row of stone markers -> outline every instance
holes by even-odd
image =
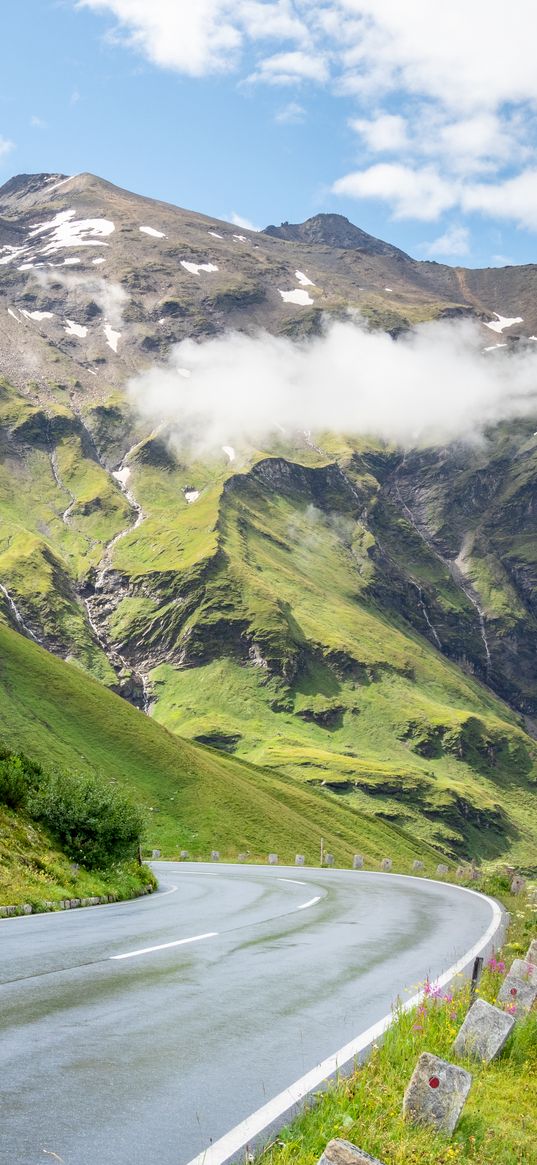
[[[41,900],[35,904],[25,904],[0,906],[0,918],[15,917],[25,915],[38,914],[61,910],[69,910],[101,905],[106,905],[144,896],[153,892],[153,886],[147,885],[121,898],[117,893],[105,895],[57,900]]]
[[[461,866],[457,867],[455,876],[461,879],[478,880],[482,874],[476,866]],[[360,854],[354,854],[351,867],[356,870],[365,868],[365,857]],[[385,872],[390,872],[394,869],[392,859],[385,857],[380,863],[380,871]],[[323,855],[323,865],[330,867],[335,867],[335,856],[326,851]],[[437,875],[443,877],[449,875],[450,870],[448,865],[439,863],[436,870]],[[425,868],[423,861],[415,860],[412,865],[413,872],[423,872]],[[275,853],[269,853],[267,859],[269,865],[279,864],[279,856]],[[303,867],[306,863],[304,854],[296,854],[294,865]],[[181,850],[179,855],[180,861],[187,861],[191,858],[189,851]],[[236,860],[240,863],[246,862],[251,855],[247,853],[239,853]],[[220,860],[220,851],[212,850],[210,856],[210,860],[215,862]],[[152,860],[159,860],[162,851],[154,849],[151,856]],[[524,879],[515,878],[514,882],[521,882],[521,890],[524,885]],[[513,893],[520,891],[512,888]]]
[[[482,871],[473,863],[469,865],[459,865],[455,871],[455,878],[464,881],[478,881],[482,876]],[[511,893],[515,895],[522,893],[526,886],[526,878],[515,874],[511,879]],[[354,854],[351,867],[355,870],[365,869],[365,859],[362,854]],[[449,866],[440,862],[435,869],[438,877],[448,877],[451,872]],[[393,872],[393,860],[387,857],[380,862],[379,868],[383,872]],[[335,867],[335,858],[333,854],[327,852],[323,854],[323,865],[327,867]],[[424,872],[425,866],[424,861],[416,860],[412,863],[412,872],[417,873]],[[267,858],[268,864],[275,865],[279,863],[279,856],[275,853],[270,853]],[[305,866],[305,856],[301,854],[296,854],[294,866]],[[189,861],[191,856],[188,850],[181,850],[179,856],[180,861]],[[220,861],[220,851],[212,850],[209,858],[213,862]],[[239,853],[236,860],[240,863],[248,862],[249,853]],[[152,849],[151,860],[158,860],[161,856],[161,850],[157,849]]]
[[[478,999],[472,1004],[453,1044],[453,1052],[457,1057],[475,1059],[487,1064],[500,1054],[516,1021],[529,1013],[537,998],[537,940],[533,940],[524,960],[515,959],[498,993],[497,1002],[507,1004],[507,1011]],[[413,1123],[429,1125],[436,1131],[449,1135],[454,1132],[472,1085],[472,1075],[467,1070],[424,1051],[420,1056],[403,1098],[403,1115]],[[330,1141],[317,1165],[384,1165],[378,1160],[346,1140],[335,1139]]]

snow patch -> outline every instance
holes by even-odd
[[[28,262],[21,265],[16,269],[19,271],[24,271],[33,268],[34,264],[30,262]]]
[[[486,322],[484,326],[500,334],[506,329],[511,327],[516,324],[524,322],[522,317],[516,317],[512,318],[504,317],[496,312],[492,313],[496,316],[496,320]]]
[[[92,260],[92,264],[94,265],[98,265],[102,264],[106,261],[104,257],[97,257]]]
[[[222,448],[223,452],[228,456],[230,463],[236,460],[236,454],[234,448],[225,444]]]
[[[152,237],[157,238],[164,238],[166,237],[164,233],[153,228],[148,226],[140,226],[139,228],[140,232]]]
[[[191,372],[189,369],[183,368],[178,368],[176,372],[184,378],[189,379],[191,376]]]
[[[237,234],[233,234],[233,239],[237,241],[241,241],[241,242],[245,243],[248,241],[246,237],[242,235]]]
[[[49,311],[40,311],[38,310],[30,312],[23,309],[22,314],[28,318],[35,320],[39,322],[45,319],[51,319],[54,317],[54,313]]]
[[[289,291],[283,291],[278,289],[282,299],[286,302],[302,306],[312,305],[314,301],[306,290],[296,289]]]
[[[222,235],[215,231],[209,230],[208,233],[210,236],[219,239],[223,239]]]
[[[313,281],[306,276],[302,271],[296,270],[295,273],[295,277],[299,284],[304,287],[307,286],[314,286]]]
[[[124,466],[119,469],[112,472],[112,476],[118,481],[123,488],[126,487],[128,482],[131,475],[131,470],[129,466]]]
[[[49,236],[45,246],[41,250],[40,254],[53,254],[62,248],[71,247],[109,246],[101,240],[116,231],[113,221],[104,218],[86,219],[75,219],[76,209],[71,209],[59,212],[51,221],[36,224],[29,230],[29,236],[34,240],[40,236]]]
[[[70,336],[76,336],[80,338],[86,338],[88,330],[87,326],[80,325],[70,319],[66,319],[65,322],[66,326],[64,328],[65,333]]]
[[[47,192],[49,194],[70,182],[75,178],[81,175],[75,174],[63,180],[51,187],[48,187]],[[47,181],[51,181],[51,179],[47,179]]]
[[[189,272],[197,276],[201,271],[210,273],[219,271],[216,265],[210,263],[204,264],[197,264],[186,261],[181,261],[181,266]]]
[[[117,353],[118,343],[121,337],[121,333],[113,329],[111,325],[105,322],[104,327],[104,331],[108,345],[114,353]]]
[[[393,289],[390,287],[386,287],[383,289],[387,292],[393,293]]]
[[[22,319],[18,316],[15,310],[8,306],[7,310],[8,314],[18,323],[22,323]]]
[[[63,262],[63,266],[67,266],[76,265],[80,263],[81,261],[79,257],[66,257]]]
[[[193,489],[184,489],[184,495],[187,503],[191,504],[197,500],[200,495],[200,491]]]

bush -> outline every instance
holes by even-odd
[[[88,868],[101,868],[135,855],[143,833],[143,818],[140,810],[114,786],[95,777],[78,775],[54,774],[43,778],[38,788],[29,800],[28,806],[31,816],[45,825],[56,837],[69,857]]]
[[[37,788],[42,770],[22,754],[12,754],[4,750],[0,750],[0,803],[16,810],[25,806],[31,793]]]

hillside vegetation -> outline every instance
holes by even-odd
[[[164,856],[176,856],[181,849],[188,849],[192,855],[207,859],[212,849],[219,849],[223,858],[236,858],[238,851],[264,861],[269,851],[277,851],[282,861],[293,861],[297,851],[305,854],[307,862],[318,862],[321,835],[341,865],[349,863],[354,852],[361,851],[372,864],[388,854],[406,870],[415,856],[422,856],[432,870],[439,853],[389,824],[341,804],[336,797],[302,787],[289,778],[263,771],[217,752],[179,739],[72,665],[66,664],[16,633],[0,628],[0,736],[12,750],[21,750],[47,768],[56,767],[82,773],[95,773],[127,790],[146,813],[146,848],[159,847]]]
[[[0,345],[0,622],[25,636],[28,668],[16,670],[21,692],[1,712],[11,736],[44,762],[87,768],[132,785],[152,816],[151,842],[169,849],[316,852],[320,836],[360,820],[366,837],[356,845],[353,824],[341,850],[421,849],[429,842],[453,858],[506,859],[534,870],[537,834],[536,734],[537,578],[537,439],[532,418],[490,428],[478,442],[406,450],[351,433],[274,431],[257,448],[245,443],[199,452],[182,426],[150,428],[129,405],[128,378],[151,365],[165,363],[175,341],[201,340],[234,330],[303,339],[319,332],[325,315],[341,320],[351,309],[395,336],[418,320],[471,316],[487,347],[503,312],[501,360],[528,349],[537,327],[534,266],[470,272],[415,260],[332,214],[239,237],[232,226],[131,194],[89,174],[50,184],[45,175],[15,177],[0,190],[0,234],[15,231],[21,247],[4,256]],[[112,226],[104,264],[95,275],[91,237],[74,247],[78,273],[37,279],[31,263],[49,243],[55,215],[67,211],[81,222],[104,216]],[[42,657],[35,653],[36,644],[79,669],[57,672],[89,694],[88,676],[149,715],[152,725],[116,701],[88,716],[85,694],[75,698],[73,716],[44,700]],[[282,289],[298,282],[309,289],[307,302],[290,302]],[[138,229],[149,216],[162,230],[151,238]],[[39,246],[31,232],[35,221],[44,222]]]

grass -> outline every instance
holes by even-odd
[[[330,1138],[340,1137],[391,1165],[534,1165],[537,1134],[537,1012],[518,1022],[500,1058],[486,1066],[472,1061],[458,1061],[473,1074],[473,1084],[460,1123],[451,1139],[423,1127],[415,1127],[401,1116],[402,1097],[419,1055],[425,1050],[453,1062],[452,1043],[469,1006],[469,985],[457,984],[439,1000],[425,994],[418,1010],[408,1013],[395,1009],[393,1023],[380,1047],[375,1047],[368,1061],[349,1076],[329,1086],[295,1122],[279,1134],[275,1142],[256,1161],[256,1165],[315,1165]],[[537,932],[536,909],[526,900],[506,895],[505,902],[514,913],[506,947],[497,956],[509,965],[513,958],[524,953]],[[487,1002],[494,1002],[502,975],[489,967],[484,973],[478,991]]]
[[[449,853],[491,860],[503,855],[529,868],[534,867],[537,814],[535,746],[523,732],[518,716],[472,675],[468,661],[484,654],[473,606],[382,484],[399,460],[398,451],[354,435],[320,434],[318,451],[297,435],[270,438],[270,451],[238,448],[233,466],[222,453],[201,457],[193,449],[169,450],[161,433],[146,434],[134,427],[123,397],[117,392],[96,408],[88,401],[83,417],[113,466],[131,442],[129,483],[147,518],[113,545],[111,564],[122,577],[111,596],[108,633],[122,655],[150,674],[153,719],[176,735],[223,744],[237,782],[253,776],[240,762],[258,765],[257,784],[298,785],[294,795],[320,797],[326,813],[359,814],[379,829],[371,851],[378,854],[382,832],[392,823],[419,849],[429,841]],[[51,648],[110,686],[117,678],[91,633],[77,588],[103,556],[104,545],[132,522],[132,511],[110,474],[95,459],[79,423],[65,403],[48,404],[46,412],[5,384],[0,395],[0,419],[12,437],[12,452],[0,469],[0,577],[35,630],[42,629]],[[502,634],[509,635],[525,613],[496,563],[490,538],[476,549],[468,570]],[[133,780],[155,815],[155,826],[170,847],[184,837],[163,807],[163,778],[154,765],[135,764],[132,774],[120,760],[121,779]],[[522,451],[505,486],[506,503],[523,510],[532,471]],[[475,496],[470,475],[446,489],[453,527],[458,530],[467,494]],[[113,772],[120,740],[107,752],[90,729],[90,766]],[[210,780],[202,776],[204,822],[210,817],[210,796],[219,804],[217,755],[211,753]],[[87,744],[69,728],[65,739],[48,742],[52,759],[66,750],[84,759]],[[434,649],[416,590],[418,584],[452,661]],[[512,458],[514,438],[500,435],[489,464],[498,469]],[[256,852],[262,853],[269,831],[253,830],[250,815],[236,803]],[[435,477],[429,503],[438,527],[443,521],[441,492]],[[228,811],[210,819],[223,824],[221,847],[235,845]],[[212,847],[205,824],[196,831],[193,798],[184,827]],[[534,655],[530,639],[520,672],[527,672]],[[184,495],[189,488],[200,492],[190,506]],[[503,556],[516,552],[514,535]],[[530,701],[533,674],[524,680]],[[38,733],[31,716],[26,736]],[[467,744],[475,720],[475,747]],[[67,523],[61,518],[74,497]],[[10,719],[21,722],[15,704]]]
[[[119,899],[128,898],[138,893],[151,882],[149,869],[134,862],[125,862],[106,870],[90,872],[70,861],[47,832],[24,815],[0,806],[0,905],[15,905],[30,904],[38,909],[45,901],[55,903],[64,899],[111,895]]]
[[[175,857],[182,848],[199,857],[207,857],[212,849],[220,850],[223,858],[235,858],[238,852],[248,852],[252,859],[265,860],[268,852],[277,851],[282,861],[294,861],[295,853],[304,853],[308,862],[317,862],[321,836],[339,864],[350,864],[354,852],[363,852],[369,862],[377,864],[387,854],[406,870],[416,856],[423,857],[431,871],[440,857],[428,842],[417,840],[405,831],[348,805],[320,789],[310,789],[281,774],[267,771],[177,737],[76,668],[56,658],[18,634],[0,627],[0,737],[13,752],[21,750],[45,767],[97,773],[119,783],[145,810],[147,818],[147,848],[159,847],[165,857]]]

